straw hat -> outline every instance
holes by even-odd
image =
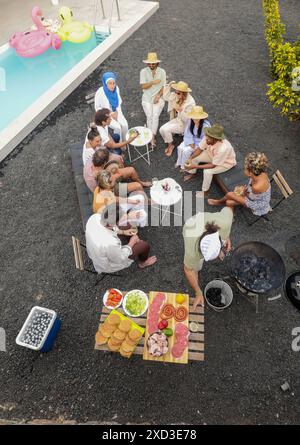
[[[178,91],[184,92],[187,93],[192,91],[189,87],[187,83],[182,81],[177,82],[179,83],[175,83],[171,85],[172,88]]]
[[[215,139],[219,140],[223,140],[225,139],[224,130],[222,126],[218,124],[215,124],[211,126],[213,127],[206,127],[204,130],[205,135],[206,135]]]
[[[208,117],[208,114],[204,111],[202,106],[193,106],[191,110],[187,115],[189,118],[198,120],[205,119]]]
[[[144,63],[151,64],[157,64],[161,62],[162,61],[157,58],[157,53],[153,52],[149,52],[146,60],[143,60]]]

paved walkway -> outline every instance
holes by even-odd
[[[268,242],[282,254],[289,274],[300,267],[288,257],[285,247],[287,240],[298,232],[300,214],[299,197],[299,126],[282,119],[265,98],[266,85],[269,81],[267,48],[264,41],[261,5],[255,0],[238,0],[209,2],[200,0],[162,0],[159,12],[121,47],[32,133],[2,167],[0,195],[2,239],[1,247],[0,324],[6,329],[8,338],[7,353],[1,353],[0,405],[11,404],[12,409],[0,413],[0,418],[39,419],[63,418],[83,422],[91,420],[124,422],[239,423],[299,423],[299,354],[291,351],[292,329],[299,325],[299,313],[283,298],[270,303],[262,297],[260,314],[256,315],[253,307],[235,291],[233,305],[221,315],[206,309],[205,362],[179,366],[144,362],[137,356],[126,362],[119,356],[93,351],[94,341],[104,288],[112,285],[124,289],[188,290],[182,271],[183,245],[180,228],[146,228],[142,237],[150,240],[159,261],[153,268],[137,273],[136,265],[129,269],[121,281],[109,280],[95,287],[93,277],[78,273],[74,269],[70,236],[81,234],[80,218],[68,150],[69,144],[82,138],[93,115],[84,100],[85,95],[97,88],[102,71],[110,69],[118,71],[125,111],[131,125],[142,124],[144,119],[140,103],[139,73],[143,59],[149,50],[157,50],[170,79],[187,80],[190,84],[197,102],[205,106],[212,121],[223,124],[229,139],[244,154],[253,149],[266,151],[274,168],[279,167],[297,193],[274,215],[271,225],[261,222],[250,229],[237,216],[233,229],[233,244],[255,239]],[[51,353],[40,355],[15,346],[15,338],[31,307],[36,304],[56,309],[63,322],[55,348]],[[155,154],[150,169],[142,162],[135,164],[144,177],[172,175],[180,181],[180,176],[173,168],[175,159],[165,159],[161,141]],[[212,265],[203,270],[204,284],[215,277],[228,275],[227,265]],[[284,11],[286,19],[293,18],[299,9],[296,1]],[[287,379],[292,390],[284,394],[279,387]],[[198,183],[183,185],[189,190],[196,190]],[[211,195],[219,195],[214,188]]]

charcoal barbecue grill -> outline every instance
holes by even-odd
[[[258,295],[268,294],[283,285],[285,277],[285,266],[281,257],[275,249],[264,243],[255,241],[244,243],[237,247],[233,252],[231,259],[231,275],[234,279],[240,291],[247,295],[256,297],[256,308],[258,313]]]
[[[285,294],[288,299],[293,305],[295,307],[300,311],[300,271],[299,271],[292,274],[287,278],[285,286]]]

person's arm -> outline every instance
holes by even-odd
[[[141,83],[142,90],[143,89],[148,89],[152,87],[153,85],[157,85],[161,82],[160,79],[156,79],[146,83]]]
[[[121,148],[125,147],[135,139],[138,135],[137,135],[129,138],[128,140],[117,143],[109,136],[109,141],[105,144],[104,145],[108,148],[113,148],[111,149],[117,148]]]
[[[202,291],[200,287],[199,279],[198,276],[198,272],[192,269],[191,269],[184,265],[184,272],[188,282],[195,292],[195,301],[193,306],[194,310],[195,308],[198,304],[204,305],[204,299]]]
[[[227,253],[228,252],[232,249],[232,243],[230,239],[231,238],[227,238],[224,242],[224,247]]]
[[[160,99],[163,94],[163,86],[154,98],[154,102],[155,104],[158,103]]]

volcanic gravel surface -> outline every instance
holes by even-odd
[[[68,149],[71,143],[84,140],[87,125],[92,119],[92,110],[85,102],[85,95],[97,89],[103,70],[118,72],[125,113],[131,126],[144,124],[138,75],[148,51],[157,51],[170,80],[188,80],[198,104],[204,106],[212,123],[223,123],[228,140],[244,155],[251,150],[263,150],[270,159],[272,169],[279,168],[296,193],[273,213],[271,223],[261,221],[249,228],[240,212],[236,213],[232,234],[233,244],[256,240],[268,243],[283,256],[288,274],[299,269],[299,265],[285,251],[287,240],[299,233],[300,208],[299,195],[300,126],[280,117],[265,98],[266,84],[270,82],[268,51],[265,43],[261,3],[256,0],[163,0],[157,13],[109,58],[73,93],[2,163],[0,182],[1,227],[0,326],[6,330],[7,352],[0,352],[0,418],[9,419],[61,418],[83,422],[94,420],[120,422],[236,424],[299,423],[300,391],[299,375],[300,353],[292,350],[292,329],[300,325],[300,313],[283,297],[272,302],[261,296],[259,312],[234,288],[234,299],[231,307],[218,314],[209,308],[205,308],[205,361],[180,365],[145,362],[139,355],[127,360],[117,354],[94,351],[94,337],[98,326],[102,296],[107,288],[153,290],[182,292],[190,291],[183,275],[183,243],[181,227],[148,227],[141,231],[142,237],[150,241],[159,263],[141,272],[134,264],[118,278],[109,277],[97,285],[97,277],[75,271],[70,235],[83,237],[79,209]],[[17,346],[14,340],[34,304],[57,311],[62,324],[53,352],[42,354]],[[151,167],[141,160],[134,163],[142,178],[173,176],[186,190],[199,190],[202,178],[183,184],[181,173],[174,169],[175,155],[170,159],[164,156],[161,138],[157,149],[151,156]],[[223,263],[206,264],[202,272],[203,286],[215,278],[228,276],[228,259]],[[284,19],[289,22],[289,34],[295,35],[295,17],[299,17],[299,2],[293,0],[284,6]],[[285,393],[279,387],[286,380],[291,389]],[[213,186],[210,196],[218,198],[222,194]],[[165,111],[160,122],[168,118]]]

